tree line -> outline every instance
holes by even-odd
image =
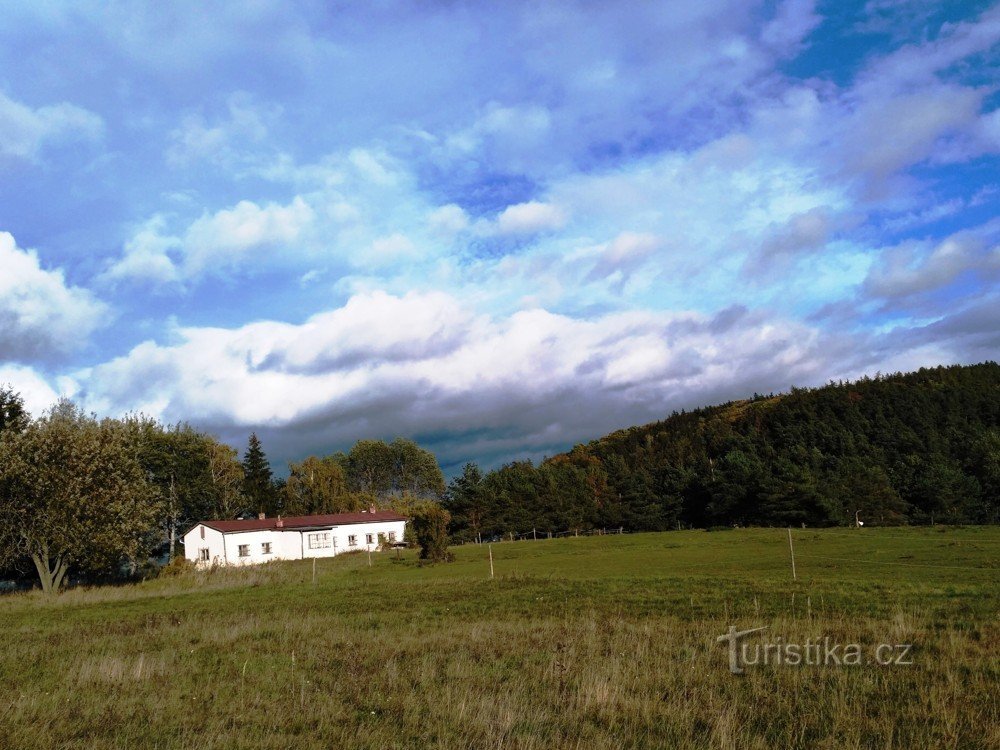
[[[70,401],[62,401],[35,420],[26,412],[21,396],[8,387],[0,387],[0,573],[33,569],[45,591],[57,591],[70,573],[84,579],[116,578],[135,573],[153,555],[164,552],[171,560],[177,553],[181,535],[198,520],[284,514],[297,515],[359,511],[374,505],[413,513],[445,492],[445,480],[433,454],[409,440],[361,440],[351,450],[291,463],[288,479],[275,479],[257,434],[251,434],[242,461],[234,448],[186,424],[164,425],[140,414],[118,419],[99,419],[82,411]]]
[[[995,523],[1000,519],[1000,365],[990,362],[977,365],[941,367],[834,383],[815,389],[794,389],[783,395],[770,394],[687,412],[676,412],[662,422],[621,430],[540,462],[517,461],[488,472],[471,463],[450,484],[444,504],[451,514],[453,538],[462,541],[536,529],[540,532],[610,527],[644,530],[743,525],[833,525],[854,523],[856,518],[868,524]]]
[[[862,520],[869,524],[996,523],[1000,518],[1000,364],[932,368],[767,395],[671,415],[664,421],[619,431],[540,462],[516,461],[486,472],[472,462],[447,485],[434,455],[410,440],[359,440],[350,450],[290,463],[287,479],[275,478],[257,434],[251,434],[242,459],[234,448],[186,424],[165,425],[142,415],[100,420],[65,400],[34,420],[15,391],[0,387],[0,569],[32,567],[46,590],[57,590],[68,575],[95,578],[133,573],[158,549],[174,557],[181,534],[197,520],[264,514],[302,515],[356,511],[375,505],[405,512],[437,535],[433,560],[447,554],[440,537],[445,524],[455,542],[536,530],[541,533],[607,527],[643,530],[743,525],[837,525]]]

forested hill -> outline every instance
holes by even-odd
[[[458,538],[524,532],[623,526],[631,530],[656,530],[688,526],[853,524],[856,511],[866,524],[997,523],[1000,499],[1000,364],[989,362],[977,365],[943,367],[837,383],[674,414],[664,421],[619,431],[540,463],[516,462],[484,475],[472,464],[452,482],[446,502],[453,517],[453,531]]]

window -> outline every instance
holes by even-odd
[[[262,554],[267,555],[272,554],[272,542],[263,542],[262,545]]]
[[[366,544],[371,546],[374,542],[374,535],[369,533],[370,534],[366,534]]]
[[[395,542],[396,540],[396,532],[392,531],[388,532],[388,538],[389,542]]]
[[[355,535],[349,535],[348,538],[348,542],[349,546],[356,546],[357,544],[357,536]]]
[[[238,545],[238,551],[239,557],[250,557],[250,545],[248,544]]]
[[[206,562],[210,561],[210,550],[207,548],[201,548],[199,551],[199,561]]]
[[[331,546],[330,533],[325,532],[323,533],[312,533],[308,535],[308,545],[309,549],[315,549],[328,548]]]
[[[205,538],[205,527],[201,525],[200,530],[200,538],[203,539]]]

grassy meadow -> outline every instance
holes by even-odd
[[[792,580],[785,529],[674,532],[493,543],[495,578],[490,580],[487,546],[457,546],[453,563],[421,567],[413,552],[347,556],[319,561],[315,572],[308,560],[160,578],[133,586],[70,590],[50,600],[35,592],[0,596],[0,748],[621,748],[1000,748],[1000,672],[998,610],[1000,527],[793,530],[798,580]],[[746,642],[822,640],[848,644],[913,644],[910,666],[757,665],[730,675],[725,646],[715,641],[729,626],[769,628]]]

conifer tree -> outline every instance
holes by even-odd
[[[275,495],[271,469],[259,439],[255,433],[251,433],[246,451],[242,462],[244,474],[244,489],[248,504],[259,513],[275,512]]]

